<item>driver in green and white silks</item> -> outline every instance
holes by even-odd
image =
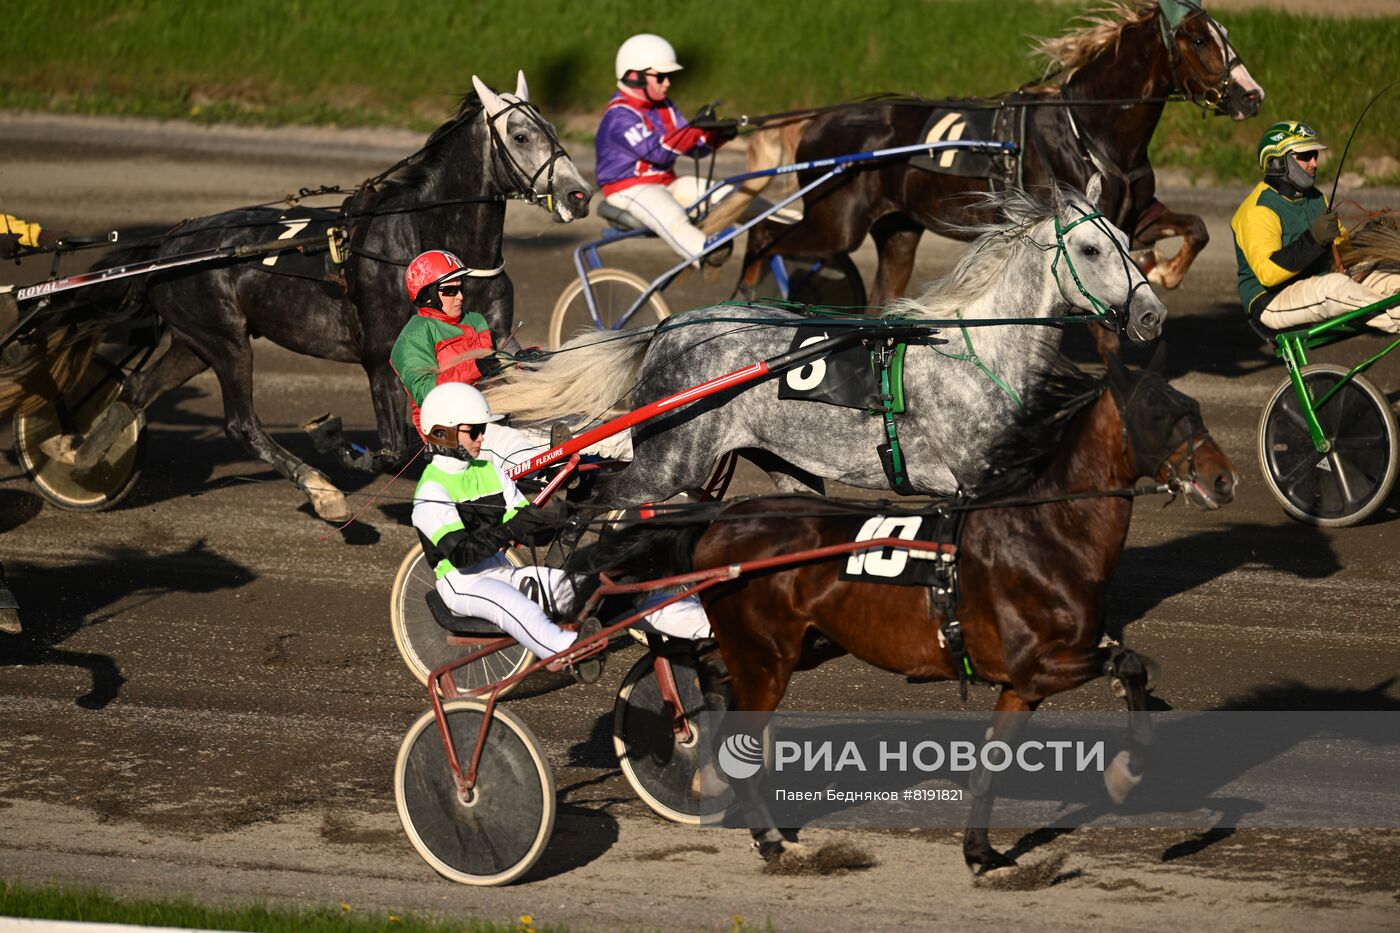
[[[537,586],[559,613],[569,613],[575,606],[575,577],[561,569],[539,566],[513,567],[501,551],[513,541],[533,541],[558,529],[558,523],[542,516],[495,461],[480,459],[485,427],[505,417],[492,412],[484,396],[470,385],[448,382],[438,385],[427,394],[419,411],[431,458],[415,490],[412,519],[429,565],[434,568],[437,592],[454,614],[487,619],[542,658],[568,649],[581,634],[560,628],[537,603],[522,594],[521,584]],[[639,628],[685,639],[707,638],[711,631],[699,599],[693,596],[657,610],[638,624]],[[651,602],[667,598],[658,594]]]
[[[1315,183],[1320,156],[1327,148],[1310,125],[1286,120],[1268,127],[1260,141],[1256,154],[1264,176],[1234,214],[1232,223],[1238,271],[1238,292],[1246,312],[1267,327],[1276,330],[1322,322],[1400,292],[1400,275],[1372,270],[1358,270],[1358,279],[1334,270],[1331,251],[1332,243],[1345,235],[1338,218]],[[1392,308],[1367,320],[1368,326],[1390,333],[1400,333],[1400,308]]]

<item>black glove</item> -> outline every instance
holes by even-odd
[[[476,360],[477,369],[483,378],[491,378],[499,374],[502,370],[503,366],[499,359],[493,355],[490,355],[481,357]]]
[[[704,104],[698,109],[691,120],[692,124],[698,124],[702,125],[716,120],[716,108],[719,102],[715,101]]]
[[[1340,228],[1338,214],[1329,210],[1320,215],[1312,222],[1309,232],[1313,239],[1320,245],[1327,246],[1340,235]]]
[[[0,234],[0,259],[8,259],[17,255],[20,251],[20,235],[10,233],[8,234]]]
[[[724,124],[707,129],[706,133],[712,144],[716,147],[734,139],[739,135],[739,127],[736,121],[726,121]]]
[[[552,540],[568,523],[568,512],[566,503],[561,499],[552,499],[547,503],[539,508],[531,507],[522,509],[506,526],[511,529],[515,539],[525,541],[536,545],[545,544]]]
[[[37,239],[39,247],[47,249],[56,247],[62,242],[72,237],[71,232],[64,230],[56,230],[42,229]]]

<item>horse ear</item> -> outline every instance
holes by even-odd
[[[488,119],[493,119],[505,106],[500,97],[496,94],[474,74],[472,80],[473,88],[481,100]]]
[[[1151,371],[1157,374],[1165,377],[1166,371],[1166,362],[1167,348],[1165,340],[1160,340],[1157,345],[1149,362],[1147,368]]]
[[[1099,201],[1102,191],[1102,185],[1103,179],[1101,173],[1095,172],[1090,179],[1084,192],[1087,200],[1097,209],[1099,205]]]
[[[529,100],[529,93],[528,88],[523,70],[519,70],[517,77],[517,85],[515,93],[516,97],[524,102]]]

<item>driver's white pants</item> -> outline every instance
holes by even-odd
[[[607,203],[626,211],[654,232],[678,254],[685,258],[694,259],[703,251],[707,237],[705,233],[693,225],[685,209],[704,192],[706,186],[704,180],[695,176],[681,176],[669,185],[653,184],[634,185],[606,197]],[[718,190],[713,197],[717,201],[731,190],[728,185]]]
[[[541,658],[566,650],[576,639],[576,633],[562,629],[552,621],[538,604],[522,592],[522,587],[543,594],[558,613],[570,613],[574,610],[575,590],[570,574],[560,569],[536,566],[513,567],[499,554],[466,573],[453,570],[437,581],[437,591],[447,605],[455,614],[487,619]],[[637,628],[683,639],[709,638],[710,628],[699,598],[692,596],[652,613],[636,624]],[[662,601],[668,597],[663,594],[650,597],[640,608]]]
[[[1285,287],[1266,305],[1260,316],[1261,323],[1272,329],[1283,329],[1325,321],[1400,292],[1400,273],[1370,272],[1358,282],[1341,273],[1327,273],[1303,278]],[[1400,333],[1400,308],[1394,307],[1369,319],[1367,323],[1370,327],[1390,333]]]

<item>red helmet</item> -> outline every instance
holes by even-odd
[[[469,271],[458,257],[449,252],[438,250],[430,250],[420,254],[410,263],[405,274],[405,285],[410,301],[417,303],[421,292],[425,289],[467,275]]]

